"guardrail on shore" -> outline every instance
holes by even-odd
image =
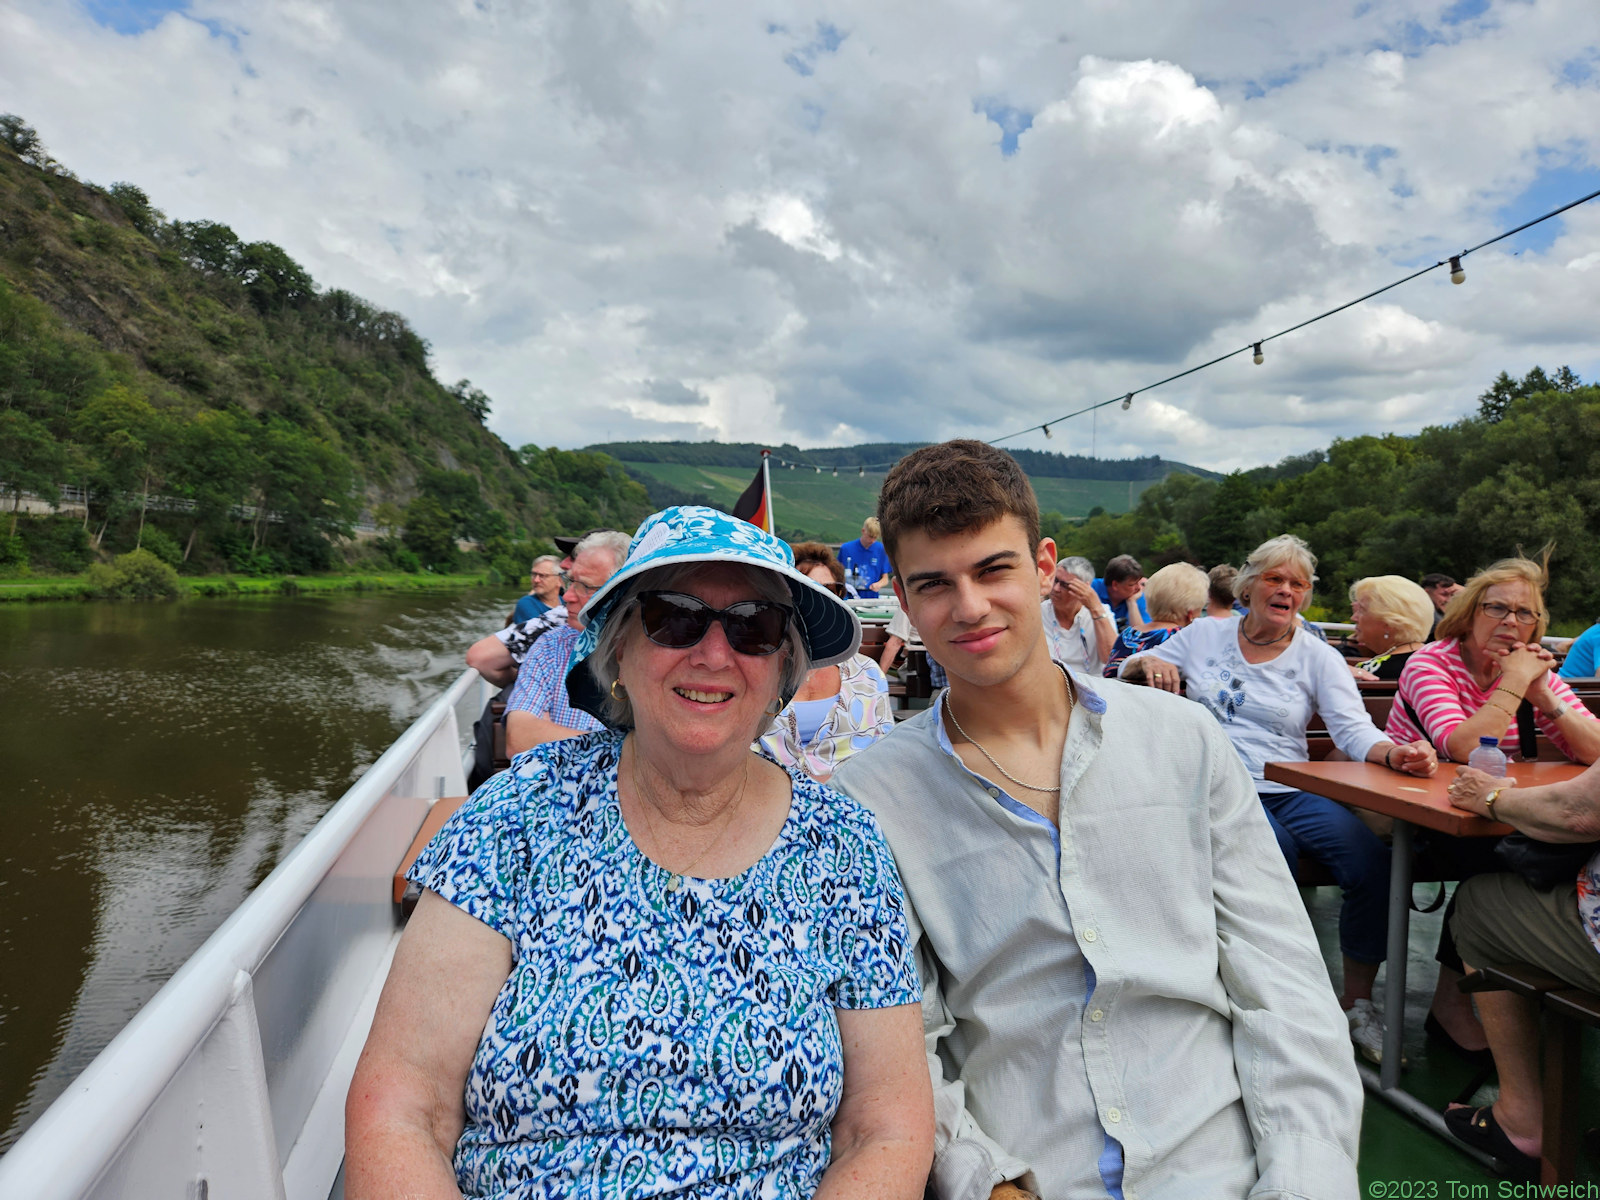
[[[0,1160],[0,1195],[43,1200],[158,1196],[239,1200],[326,1200],[343,1164],[343,1100],[399,933],[391,876],[433,799],[464,793],[473,724],[492,690],[468,670],[401,735]]]

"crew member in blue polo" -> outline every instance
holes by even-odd
[[[864,523],[859,539],[844,543],[840,548],[838,557],[845,570],[847,583],[859,598],[877,598],[878,589],[890,587],[891,564],[887,553],[880,540],[880,526],[876,516],[869,516]]]

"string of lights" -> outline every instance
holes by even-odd
[[[1271,342],[1356,306],[1448,265],[1452,284],[1464,284],[1465,272],[1461,261],[1474,253],[1581,205],[1600,197],[1597,190],[1385,285],[1291,326],[1164,378],[1105,400],[1091,404],[991,440],[994,445],[1040,430],[1048,438],[1052,437],[1051,427],[1078,416],[1118,403],[1125,412],[1131,408],[1134,397],[1167,385],[1248,352],[1257,366],[1264,362],[1263,346]],[[811,461],[790,461],[774,455],[771,461],[774,466],[790,470],[810,470],[818,474],[827,471],[836,477],[843,471],[847,474],[853,471],[861,478],[868,472],[887,471],[895,461],[880,463],[844,463],[822,464]]]
[[[1449,265],[1451,283],[1460,285],[1466,280],[1462,261],[1469,255],[1599,197],[1597,190],[1451,256],[1420,269],[1352,300],[1202,363],[1116,397],[1093,404],[991,440],[993,445],[1036,431],[1042,431],[1048,439],[1051,435],[1050,426],[1119,402],[1124,411],[1130,409],[1134,397],[1207,369],[1249,351],[1254,363],[1260,366],[1264,361],[1263,345],[1337,314],[1440,268]]]

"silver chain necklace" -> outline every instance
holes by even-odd
[[[1030,784],[1012,775],[979,743],[964,730],[949,703],[947,693],[944,707],[956,729],[961,736],[977,749],[1005,778],[1018,786],[1031,791],[1042,793],[1057,793],[1061,790],[1059,784],[1047,787]],[[1075,701],[1071,680],[1065,669],[1060,668],[1067,688],[1068,706],[1069,712]]]

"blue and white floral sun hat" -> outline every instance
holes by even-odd
[[[574,646],[566,679],[569,697],[575,706],[603,719],[603,697],[586,664],[625,584],[636,576],[660,567],[699,562],[743,564],[773,571],[783,577],[791,593],[801,633],[815,668],[833,665],[848,659],[859,649],[862,628],[854,612],[834,594],[797,570],[788,544],[751,523],[705,506],[678,506],[651,515],[639,526],[623,564],[587,602],[579,616],[584,626]]]

